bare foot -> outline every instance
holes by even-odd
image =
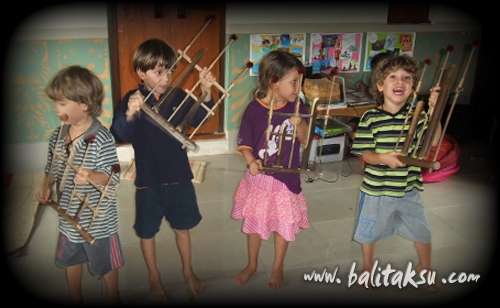
[[[164,290],[158,273],[157,277],[154,277],[150,276],[150,296],[152,299],[160,301],[161,300],[167,299],[167,297]]]
[[[363,289],[368,291],[374,289],[369,280],[367,283],[360,282],[358,277],[358,279],[357,284]],[[368,273],[369,275],[370,271],[368,270],[363,270],[359,276],[364,275],[368,275],[364,273]]]
[[[439,282],[437,281],[433,284],[429,285],[428,290],[429,293],[436,293],[440,291],[441,290],[441,286]]]
[[[246,283],[252,275],[256,272],[256,268],[248,266],[235,276],[235,281],[240,285],[242,285]]]
[[[281,270],[277,271],[273,271],[271,276],[267,284],[267,287],[272,289],[276,289],[279,288],[283,286],[284,276],[284,272]]]
[[[112,296],[114,297],[109,298],[109,304],[112,305],[117,306],[121,306],[122,304],[122,302],[119,296],[117,297]]]
[[[192,295],[196,295],[201,293],[204,290],[205,286],[203,282],[193,273],[189,274],[184,276]]]
[[[430,293],[436,293],[440,291],[441,289],[441,283],[440,285],[439,281],[435,280],[433,284],[429,284],[428,289],[427,291]],[[424,270],[418,263],[416,267],[415,266],[416,271],[420,274],[421,271]],[[426,274],[423,276],[427,279],[429,274],[429,270],[427,270]]]

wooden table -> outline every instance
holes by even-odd
[[[343,108],[330,109],[329,112],[329,116],[332,117],[355,117],[360,118],[363,114],[366,111],[377,106],[376,104],[368,104],[366,105],[350,106]],[[326,114],[326,110],[319,110],[317,115],[324,115]]]

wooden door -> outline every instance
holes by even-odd
[[[224,87],[224,57],[218,57],[225,45],[225,8],[224,3],[216,3],[204,6],[171,2],[145,3],[136,2],[128,3],[108,3],[108,36],[110,52],[111,79],[114,109],[116,109],[122,98],[130,90],[136,88],[141,81],[133,70],[132,63],[132,57],[135,49],[144,41],[150,38],[159,38],[165,40],[177,51],[183,51],[192,59],[201,48],[208,48],[198,64],[200,68],[213,66],[211,70],[220,85]],[[198,129],[193,139],[223,138],[223,109],[221,101],[213,117]],[[198,80],[198,70],[195,68],[180,88],[191,91]],[[184,69],[189,63],[186,59],[181,58],[173,75],[173,82],[175,82]],[[212,94],[216,102],[222,95],[215,85],[212,89]],[[199,86],[192,91],[197,97],[200,92]],[[188,127],[188,133],[193,131],[194,127]]]

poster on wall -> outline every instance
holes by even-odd
[[[366,44],[364,71],[371,71],[370,63],[373,56],[379,53],[385,52],[398,55],[405,54],[412,56],[414,51],[416,35],[415,32],[387,33],[382,33],[371,32],[367,33]]]
[[[284,50],[296,55],[303,63],[305,56],[305,33],[296,33],[292,34],[256,34],[250,35],[250,60],[253,64],[253,68],[249,70],[251,76],[258,76],[259,65],[262,57],[272,50]]]
[[[334,68],[343,73],[359,72],[360,68],[361,48],[363,33],[341,33],[337,34],[331,33],[311,33],[310,62],[313,74],[322,73],[329,73]]]

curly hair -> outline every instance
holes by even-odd
[[[371,79],[371,85],[369,90],[371,95],[376,101],[378,105],[382,105],[384,101],[384,97],[383,92],[378,90],[377,84],[382,84],[387,76],[391,73],[399,69],[402,69],[412,75],[413,83],[412,88],[414,92],[416,90],[416,86],[418,82],[420,68],[417,60],[407,55],[403,54],[404,55],[394,55],[385,57],[379,61],[372,72]]]

